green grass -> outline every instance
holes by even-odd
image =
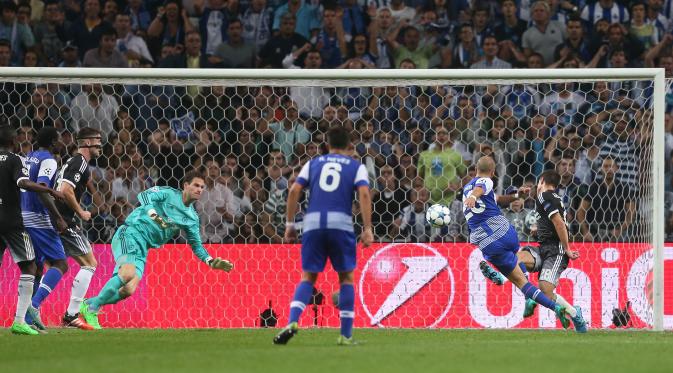
[[[499,330],[403,330],[381,329],[356,330],[356,337],[362,344],[351,347],[341,347],[334,345],[339,331],[332,329],[302,330],[287,346],[275,346],[270,342],[277,329],[197,330],[105,330],[98,332],[52,329],[49,334],[35,337],[14,336],[6,329],[0,331],[0,372],[93,372],[124,371],[130,373],[153,372],[302,372],[396,372],[413,373],[436,372],[520,372],[532,371],[579,372],[673,372],[673,333],[611,331],[592,331],[585,335],[559,331]]]

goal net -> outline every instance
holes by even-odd
[[[664,293],[664,258],[673,260],[673,248],[664,245],[673,198],[664,192],[664,169],[670,189],[671,147],[664,135],[664,97],[670,86],[659,69],[383,71],[375,70],[192,70],[6,69],[0,72],[0,117],[18,130],[16,151],[24,156],[34,148],[37,130],[52,125],[61,131],[61,143],[56,155],[60,165],[76,151],[75,133],[86,125],[101,130],[104,140],[102,156],[89,164],[101,205],[87,193],[81,201],[95,216],[83,224],[99,263],[88,295],[95,295],[115,269],[110,247],[111,237],[137,203],[137,193],[157,184],[179,188],[185,172],[197,167],[206,174],[207,188],[196,207],[200,214],[203,240],[210,252],[236,263],[231,274],[213,273],[193,256],[182,237],[161,250],[151,250],[143,280],[136,295],[105,310],[100,322],[111,327],[250,327],[284,325],[300,266],[300,247],[283,243],[287,191],[305,161],[327,151],[325,133],[332,126],[344,126],[352,132],[353,156],[366,166],[373,192],[375,246],[358,249],[356,327],[559,328],[553,314],[543,309],[523,320],[524,297],[508,283],[499,287],[487,281],[479,272],[480,250],[469,244],[459,191],[475,174],[474,164],[480,156],[493,156],[497,165],[494,187],[497,194],[513,194],[518,186],[534,186],[543,170],[556,169],[562,177],[558,192],[567,211],[572,247],[582,255],[562,273],[557,292],[582,309],[592,328],[611,328],[615,311],[629,306],[630,326],[640,328],[673,328],[673,294]],[[316,285],[313,303],[301,322],[306,325],[338,326],[336,275],[328,272]],[[522,246],[536,245],[535,195],[525,195],[501,210],[517,230]],[[13,316],[18,272],[7,253],[0,269],[0,318],[6,325]],[[77,265],[71,261],[70,270],[42,307],[42,318],[56,325],[66,308]],[[442,229],[431,228],[423,217],[427,205],[441,203],[451,208],[452,224]],[[354,206],[354,221],[359,228],[358,206]],[[300,226],[304,200],[296,222]]]

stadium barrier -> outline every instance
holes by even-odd
[[[237,267],[229,274],[210,270],[193,256],[187,245],[168,245],[160,250],[151,250],[144,277],[136,293],[130,298],[105,309],[101,316],[102,326],[117,328],[258,328],[263,320],[273,326],[276,317],[280,326],[287,321],[287,308],[300,274],[299,245],[208,245],[211,254],[231,259]],[[490,283],[481,275],[478,266],[482,258],[480,250],[469,244],[432,244],[401,243],[397,244],[378,244],[360,249],[356,274],[356,327],[448,328],[560,328],[552,313],[539,307],[534,317],[523,321],[524,297],[508,283],[499,287]],[[650,328],[652,324],[652,252],[647,244],[577,243],[573,247],[581,253],[580,259],[573,261],[563,275],[558,289],[571,303],[581,306],[591,328],[609,328],[612,324],[613,310],[630,302],[633,328]],[[316,305],[309,306],[301,321],[304,326],[339,326],[338,311],[332,303],[332,296],[338,289],[336,275],[330,268],[317,283]],[[0,318],[5,327],[10,325],[16,302],[16,280],[18,271],[7,252],[0,268]],[[76,271],[70,270],[42,308],[43,320],[52,325],[57,325],[67,305],[72,279]],[[94,245],[99,264],[88,294],[96,294],[114,271],[114,263],[109,245]],[[664,328],[673,329],[673,287],[665,296]],[[664,251],[666,276],[673,276],[673,244],[667,244]],[[70,258],[71,268],[78,268]]]

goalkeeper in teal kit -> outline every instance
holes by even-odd
[[[112,278],[108,281],[97,296],[84,301],[80,308],[80,313],[90,325],[97,329],[101,329],[98,319],[98,312],[103,305],[117,303],[133,294],[143,274],[149,248],[158,248],[170,240],[181,230],[185,231],[188,243],[196,256],[213,269],[229,271],[234,267],[231,263],[220,258],[212,258],[201,243],[199,218],[192,204],[199,200],[205,185],[203,177],[193,170],[185,174],[182,191],[168,187],[153,187],[139,194],[138,199],[141,204],[129,215],[124,224],[117,229],[112,241],[112,249],[116,265]]]

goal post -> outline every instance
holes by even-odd
[[[290,137],[278,139],[270,126],[275,119],[282,126],[280,118],[293,105],[300,110],[298,121],[311,122],[317,128],[326,123],[335,123],[335,119],[327,122],[322,113],[316,115],[310,112],[310,107],[333,107],[337,123],[351,122],[354,138],[361,139],[370,126],[378,132],[373,134],[371,144],[376,147],[379,156],[372,156],[370,181],[376,182],[380,195],[389,192],[410,202],[420,194],[419,189],[428,188],[426,184],[418,188],[413,184],[418,177],[408,180],[411,186],[402,193],[395,193],[401,190],[405,171],[400,163],[406,159],[421,168],[422,164],[418,155],[422,149],[419,144],[433,148],[434,128],[451,126],[463,129],[450,132],[461,132],[470,139],[463,141],[467,146],[462,151],[466,171],[470,162],[466,158],[482,153],[482,145],[491,149],[492,154],[496,154],[497,140],[489,137],[495,122],[502,120],[510,134],[508,138],[514,141],[514,133],[521,132],[524,136],[516,141],[509,142],[500,149],[501,161],[511,159],[509,152],[517,153],[523,145],[530,147],[532,142],[527,136],[534,115],[554,116],[554,122],[547,129],[556,142],[562,138],[559,134],[567,132],[577,137],[577,129],[569,130],[577,117],[594,116],[593,107],[582,113],[578,109],[584,102],[573,101],[572,97],[587,98],[597,82],[607,82],[611,93],[606,99],[596,98],[605,112],[613,101],[616,106],[609,109],[610,113],[619,112],[629,116],[629,125],[643,152],[633,161],[645,163],[639,175],[632,175],[638,199],[635,208],[638,219],[628,232],[621,232],[626,240],[618,244],[619,238],[607,239],[605,244],[595,255],[597,267],[619,263],[618,259],[606,258],[614,249],[623,256],[630,256],[630,260],[637,261],[641,254],[648,258],[640,280],[627,280],[621,272],[616,280],[609,276],[611,269],[586,276],[578,271],[575,280],[586,278],[614,281],[618,289],[616,294],[598,293],[603,299],[603,307],[623,306],[622,301],[630,290],[623,287],[631,286],[643,292],[645,298],[636,311],[648,326],[657,331],[672,327],[665,323],[664,309],[665,213],[665,168],[670,155],[665,154],[665,97],[670,82],[665,77],[664,69],[654,68],[630,69],[535,69],[487,70],[412,70],[346,69],[342,70],[266,69],[171,69],[33,68],[11,68],[0,68],[0,91],[21,90],[13,102],[0,105],[0,116],[17,127],[36,122],[36,114],[25,114],[36,110],[30,99],[31,91],[37,86],[53,84],[60,87],[50,100],[59,101],[60,108],[46,114],[66,132],[73,132],[90,120],[102,126],[114,127],[114,137],[124,127],[124,118],[117,118],[117,112],[124,111],[132,124],[145,123],[151,120],[152,124],[143,124],[145,132],[131,142],[151,142],[159,123],[166,123],[173,136],[179,137],[182,130],[186,133],[180,149],[189,149],[188,156],[183,157],[179,154],[162,155],[162,165],[156,164],[156,153],[161,153],[160,146],[153,150],[149,144],[145,150],[147,157],[139,161],[155,181],[163,179],[177,183],[181,174],[169,170],[170,175],[165,176],[160,169],[184,163],[197,164],[207,169],[206,159],[217,159],[222,168],[230,157],[239,162],[244,156],[248,165],[253,161],[264,162],[274,150],[280,150],[288,165],[278,167],[285,171],[278,177],[268,174],[275,165],[261,172],[266,176],[248,175],[248,170],[241,171],[246,180],[231,190],[240,189],[243,201],[247,196],[253,211],[235,217],[232,221],[218,221],[208,244],[215,245],[222,242],[235,245],[282,245],[274,235],[274,229],[266,230],[264,224],[271,224],[284,206],[281,201],[282,191],[274,196],[279,180],[284,179],[283,183],[291,182],[295,167],[310,154],[308,148],[312,145],[319,149],[325,140],[322,132],[319,137],[314,137],[319,130],[311,132],[307,141],[297,140],[304,134],[298,134],[292,124],[293,138],[288,148],[290,153],[303,152],[294,158],[281,144]],[[366,290],[360,289],[361,312],[358,317],[369,317],[374,325],[397,326],[403,327],[410,326],[401,321],[395,321],[394,311],[411,305],[401,303],[393,306],[374,296],[376,305],[367,304],[367,291],[374,287],[379,291],[391,293],[394,289],[378,283],[372,285],[368,284],[367,272],[376,265],[380,269],[392,263],[380,262],[384,251],[398,243],[408,243],[414,235],[408,232],[404,238],[403,228],[393,221],[399,217],[404,226],[404,212],[399,210],[408,205],[413,209],[413,203],[404,204],[393,197],[382,204],[384,212],[392,216],[378,238],[382,245],[373,252],[368,252],[366,263],[356,271],[361,277],[360,286]],[[510,170],[510,163],[502,162],[503,168],[498,170],[501,182],[499,192],[504,192],[514,180],[529,182],[537,172],[538,162],[549,168],[560,162],[563,155],[560,151],[551,159],[534,158],[554,154],[557,148],[544,141],[544,148],[536,150],[538,155],[530,155]],[[117,175],[115,171],[124,169],[123,162],[127,162],[130,168],[135,167],[134,153],[129,151],[134,146],[120,145],[119,154],[111,142],[110,147],[112,156],[117,156],[116,167],[101,168],[101,181],[106,184],[105,194],[113,206],[124,205],[125,196],[115,195],[113,182],[107,178],[120,179],[117,186],[132,195],[136,187],[131,180],[125,188],[124,175]],[[103,85],[109,88],[110,106],[97,95],[97,105],[90,116],[81,116],[78,123],[74,124],[73,114],[80,115],[81,110],[74,102],[82,88],[74,86]],[[609,116],[601,119],[592,118],[595,122],[581,124],[588,131],[601,130],[601,124],[609,134],[618,119],[613,119]],[[239,124],[238,130],[230,128],[226,132],[205,134],[194,129],[200,126],[207,128],[211,122],[224,123],[228,126],[235,122]],[[110,218],[103,223],[88,227],[98,231],[98,236],[110,239],[117,220]],[[389,168],[399,175],[395,185],[389,191],[381,180],[384,167]],[[454,290],[453,280],[473,281],[473,277],[456,275],[456,264],[449,260],[446,265],[454,266],[453,273],[446,278],[453,282],[450,286],[439,287],[440,291]],[[488,327],[487,322],[504,315],[480,315],[470,321],[463,323],[460,327],[479,325]],[[447,302],[454,304],[464,299],[465,314],[485,305],[468,303],[472,301],[453,294]],[[260,133],[252,151],[246,150],[246,144],[238,136],[243,133],[249,135],[259,129]],[[448,245],[462,240],[441,238],[448,232],[434,232],[420,242],[439,241]],[[555,102],[553,97],[559,93],[554,85],[563,83],[576,85],[569,89],[571,98],[561,97]],[[239,109],[252,109],[245,106],[249,102],[254,103],[259,115],[268,117],[253,121],[250,112],[239,118]],[[573,229],[577,244],[585,244],[589,247],[600,240],[596,239],[591,242],[583,238],[581,222]],[[418,325],[429,327],[442,327],[444,317],[451,317],[450,304],[436,321],[425,324],[420,320]],[[249,228],[254,231],[259,225],[264,240],[251,241],[249,237],[243,237],[242,230]],[[448,257],[452,255],[451,246],[430,246],[429,253]],[[588,173],[601,174],[601,165],[594,162],[602,157],[587,157]],[[466,270],[476,254],[461,246],[458,252],[462,253]],[[509,99],[505,90],[515,85],[523,86],[522,93],[515,99]],[[605,308],[593,317],[603,319],[592,323],[605,327],[609,312]],[[104,124],[97,110],[117,110],[107,120],[112,122]],[[265,199],[256,206],[248,193],[254,193],[259,196],[262,192],[267,194]],[[419,127],[425,122],[419,143],[414,142],[414,128]],[[256,107],[260,99],[274,100],[276,106]],[[474,111],[475,116],[466,120],[460,115],[467,107]],[[386,87],[397,87],[406,89],[403,94],[386,92]],[[456,233],[449,233],[452,237],[465,236],[464,228],[456,226]],[[362,140],[363,162],[370,150]],[[437,197],[430,189],[427,197],[435,203]],[[210,119],[199,118],[205,106]],[[240,270],[260,268],[247,263]],[[507,327],[515,325],[510,321],[503,321],[500,326]],[[628,244],[638,247],[638,251],[629,252]],[[520,225],[528,227],[535,224],[522,220]],[[577,219],[579,208],[573,208],[573,219]],[[266,97],[262,92],[263,87],[271,87]],[[425,113],[432,110],[433,118],[424,118]],[[420,96],[430,103],[421,107]],[[276,258],[272,255],[259,260],[272,261]],[[595,289],[588,294],[589,298],[598,296]],[[419,255],[416,250],[425,250],[421,248],[409,251],[410,255]],[[202,325],[222,325],[207,320]],[[603,283],[592,283],[592,287],[600,289]],[[586,300],[592,304],[602,304],[599,300]],[[249,325],[245,322],[228,324],[238,326]],[[407,221],[406,229],[410,232],[414,229]],[[488,291],[479,282],[479,291]],[[459,102],[462,97],[467,100],[466,106]],[[200,102],[201,107],[195,109],[187,105],[199,106],[195,102]],[[652,270],[651,278],[646,279],[649,271],[650,265]],[[225,257],[228,249],[224,247],[221,254]],[[593,145],[585,139],[582,146]],[[266,294],[258,294],[263,298],[273,298]],[[216,93],[216,87],[223,87],[222,92]],[[292,87],[305,89],[291,92]],[[524,106],[521,112],[516,112],[518,106]],[[286,300],[274,294],[273,299]],[[283,309],[285,304],[277,304],[278,309]],[[400,139],[406,135],[408,144]],[[631,105],[638,105],[638,110],[633,110]],[[0,308],[0,316],[4,315],[4,308]],[[419,308],[407,312],[422,312]],[[244,297],[245,293],[230,295]],[[39,119],[40,125],[49,122]],[[428,291],[427,286],[417,292]],[[5,92],[7,97],[16,92]],[[185,255],[184,261],[193,260]],[[262,282],[273,281],[265,277]],[[620,84],[624,82],[636,82],[633,84]],[[209,216],[215,216],[217,212],[211,212]],[[198,322],[189,326],[201,326]],[[270,287],[276,290],[279,286],[274,285]],[[525,95],[528,101],[522,104]],[[615,243],[614,248],[606,243]],[[287,271],[295,271],[299,268],[292,268]],[[651,285],[651,290],[642,290]],[[255,184],[259,178],[260,187]],[[248,221],[248,215],[255,215]],[[0,272],[0,279],[6,282]],[[514,303],[511,310],[517,310]],[[223,114],[215,114],[219,109]],[[268,270],[278,270],[272,266]],[[107,210],[109,216],[115,215]],[[62,286],[69,289],[70,284]],[[504,111],[510,116],[505,118]],[[4,110],[13,110],[10,114]],[[254,214],[260,208],[262,212]],[[108,276],[100,273],[96,276]],[[523,91],[532,88],[528,93]],[[225,313],[226,306],[221,309]],[[625,267],[618,270],[623,272]]]

